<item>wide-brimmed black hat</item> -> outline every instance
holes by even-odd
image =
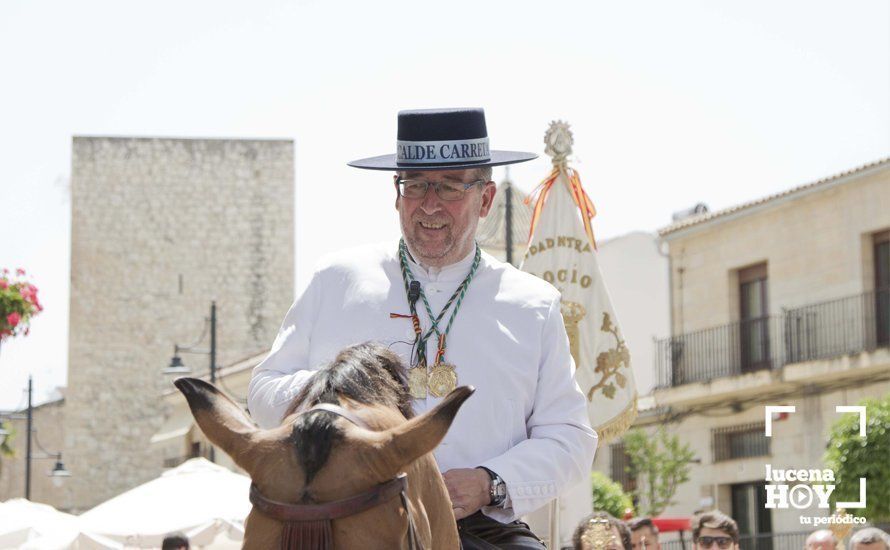
[[[460,109],[436,109],[399,111],[398,116],[397,153],[361,159],[349,162],[349,166],[365,169],[382,170],[442,170],[505,165],[536,159],[536,153],[490,150],[484,111],[480,108],[465,108]]]

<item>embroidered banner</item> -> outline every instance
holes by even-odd
[[[598,432],[600,444],[618,437],[630,427],[636,415],[637,393],[631,365],[631,359],[599,268],[590,220],[596,214],[593,205],[583,188],[578,173],[565,165],[560,165],[544,180],[529,200],[536,200],[528,249],[521,269],[552,283],[562,294],[562,312],[576,369],[575,376],[588,401],[588,413],[592,425]]]

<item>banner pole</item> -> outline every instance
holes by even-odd
[[[550,516],[549,539],[549,546],[551,550],[558,550],[560,547],[560,499],[558,497],[550,502]]]

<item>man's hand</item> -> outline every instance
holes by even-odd
[[[472,469],[454,469],[444,472],[443,478],[451,500],[455,519],[460,520],[473,514],[491,501],[490,492],[491,479],[488,473],[479,467]]]

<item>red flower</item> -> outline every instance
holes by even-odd
[[[7,317],[7,322],[11,328],[15,328],[21,320],[21,315],[17,312],[11,312]]]
[[[20,276],[24,276],[26,274],[24,269],[20,268],[16,268],[16,275]]]
[[[19,292],[21,296],[25,301],[30,303],[37,304],[37,295],[36,297],[37,288],[27,283],[21,285]]]
[[[8,282],[6,279],[0,279],[0,290],[5,290],[9,287]]]

